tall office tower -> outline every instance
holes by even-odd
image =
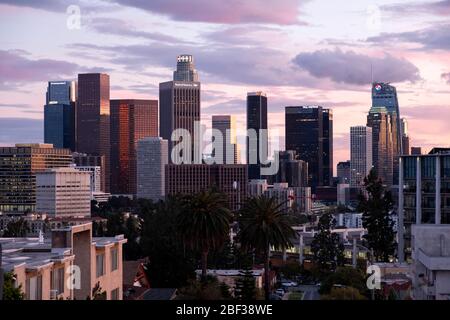
[[[391,118],[390,123],[390,130],[392,133],[393,173],[393,184],[398,184],[398,164],[399,156],[403,154],[402,139],[400,114],[396,88],[387,83],[376,82],[372,84],[372,108],[385,108]]]
[[[76,99],[76,81],[50,81],[48,84],[46,96],[46,103],[44,107],[44,142],[46,143],[53,144],[55,148],[68,148],[75,152],[76,144],[76,125],[75,121]]]
[[[305,161],[297,159],[296,151],[292,150],[278,152],[279,156],[279,169],[276,175],[272,176],[273,183],[287,183],[289,187],[304,187],[308,186],[308,165]]]
[[[379,177],[385,185],[389,187],[393,185],[393,176],[394,164],[393,159],[394,155],[393,150],[393,135],[391,130],[392,128],[391,124],[392,118],[385,107],[378,107],[376,108],[372,107],[367,118],[367,126],[372,128],[372,164],[376,171]]]
[[[16,147],[0,147],[0,212],[7,214],[23,214],[27,212],[34,212],[36,205],[36,173],[43,171],[49,168],[68,167],[72,162],[71,154],[69,149],[56,149],[50,144],[16,144]]]
[[[229,207],[232,211],[237,211],[246,198],[248,187],[248,178],[247,165],[242,165],[212,164],[214,165],[202,164],[184,165],[168,164],[166,167],[166,195],[187,194],[193,194],[213,188],[225,194],[227,198]]]
[[[184,55],[179,55],[177,58],[177,69],[178,70],[174,71],[173,78],[174,81],[197,82],[199,81],[198,74],[196,70],[195,71],[194,58],[192,55],[182,54]]]
[[[294,150],[298,153],[298,158],[308,163],[309,181],[314,193],[316,186],[327,186],[331,185],[333,174],[333,125],[332,110],[323,108],[319,106],[289,106],[285,108],[285,144],[286,150]]]
[[[350,185],[353,187],[361,187],[364,183],[364,179],[369,173],[372,168],[372,128],[364,126],[354,126],[350,128],[350,150],[351,154],[350,167],[351,178]]]
[[[343,161],[338,163],[337,166],[337,173],[338,183],[341,184],[348,184],[350,183],[351,175],[351,165],[350,160],[346,160],[348,161]]]
[[[113,194],[123,194],[136,195],[136,157],[137,141],[145,137],[157,137],[159,132],[158,127],[158,101],[154,100],[110,100],[111,116],[110,135],[111,151],[111,173],[110,192]]]
[[[72,156],[72,160],[73,162],[76,166],[76,168],[80,167],[84,168],[95,167],[99,167],[100,169],[100,191],[105,193],[105,156],[95,156],[79,153],[73,153]]]
[[[248,186],[248,195],[251,197],[256,197],[264,194],[265,192],[268,188],[268,183],[266,179],[253,179],[249,181]]]
[[[414,155],[422,155],[422,148],[420,147],[411,147],[411,153],[409,154]]]
[[[222,148],[219,152],[215,151],[214,154],[216,157],[222,159],[218,164],[238,164],[237,146],[236,125],[235,117],[228,115],[212,115],[212,129],[215,129],[221,132],[223,141]]]
[[[91,199],[94,200],[94,195],[101,193],[102,193],[101,184],[102,184],[101,173],[101,167],[99,166],[75,166],[74,168],[77,170],[84,172],[88,172],[90,176],[90,185]]]
[[[109,193],[110,183],[110,89],[110,80],[108,74],[93,73],[89,74],[78,74],[78,96],[76,117],[77,129],[77,151],[83,153],[95,156],[105,156],[105,165],[104,169],[105,175],[105,191]]]
[[[190,147],[186,142],[180,141],[184,149],[191,147],[192,157],[191,161],[194,161],[194,151],[196,157],[201,160],[201,148],[195,152],[194,141],[200,146],[200,137],[194,136],[194,128],[195,122],[200,122],[200,95],[201,85],[198,79],[198,75],[193,69],[193,57],[188,55],[180,55],[177,59],[177,69],[174,73],[174,80],[168,82],[160,83],[159,87],[160,115],[160,136],[169,142],[169,162],[172,162],[171,155],[172,150],[175,145],[171,140],[171,135],[175,129],[185,129],[191,134],[191,142]]]
[[[402,143],[402,147],[403,155],[410,155],[410,139],[408,131],[408,123],[406,119],[402,117],[401,122],[401,129]]]
[[[443,224],[450,224],[450,149],[440,148],[436,148],[426,155],[419,155],[401,156],[400,161],[398,208],[399,219],[398,236],[398,256],[400,261],[406,260],[410,257],[411,251],[411,225],[432,224],[436,225]]]
[[[137,197],[149,199],[156,201],[164,199],[166,190],[165,181],[165,165],[168,164],[168,141],[158,137],[147,137],[138,141],[137,150]]]
[[[251,130],[252,132],[247,138],[247,157],[246,157],[248,168],[249,179],[261,179],[261,169],[262,161],[266,161],[268,153],[268,135],[267,131],[268,127],[267,114],[267,97],[265,93],[261,92],[249,92],[247,95],[247,131]]]
[[[90,217],[91,211],[90,173],[77,170],[74,168],[55,168],[36,173],[36,212],[48,214],[51,218],[64,217]]]

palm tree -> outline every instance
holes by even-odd
[[[287,213],[283,211],[283,207],[284,203],[278,203],[277,199],[273,197],[259,196],[247,200],[244,204],[240,211],[239,222],[240,229],[239,234],[241,245],[244,249],[254,249],[256,253],[263,254],[265,262],[265,272],[264,287],[266,300],[269,300],[270,290],[270,247],[283,250],[293,246],[292,241],[296,234],[292,228],[290,219]]]
[[[221,247],[229,235],[230,223],[232,216],[231,212],[227,207],[227,201],[224,195],[214,191],[210,190],[186,197],[186,204],[179,217],[178,228],[184,242],[191,249],[201,253],[202,281],[206,281],[207,271],[207,260],[209,251],[217,249]]]

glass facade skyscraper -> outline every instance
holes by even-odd
[[[52,144],[57,148],[68,148],[75,152],[76,144],[76,125],[75,121],[76,95],[76,83],[73,81],[50,81],[48,84],[46,96],[46,104],[44,107],[44,142]]]
[[[247,130],[253,130],[254,135],[249,135],[247,138],[247,154],[246,158],[247,162],[249,179],[262,179],[261,172],[261,162],[266,160],[268,151],[268,136],[267,131],[268,127],[267,116],[267,95],[263,92],[249,92],[247,95]]]
[[[185,55],[179,55],[177,58],[177,70],[173,72],[175,73],[173,77],[174,81],[187,81],[198,82],[199,80],[197,71],[195,69],[194,62],[194,58],[192,55],[188,55],[184,54]]]
[[[350,128],[350,148],[351,156],[350,167],[351,178],[350,183],[352,187],[362,187],[365,178],[369,173],[372,167],[372,128],[364,126],[354,126]]]

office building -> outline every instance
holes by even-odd
[[[105,192],[105,165],[106,167],[105,160],[105,156],[97,156],[80,153],[72,153],[72,160],[78,170],[78,168],[90,168],[95,167],[100,168],[100,190],[96,190],[96,192],[100,191],[101,192]],[[96,181],[95,186],[98,182]],[[99,169],[95,169],[96,171]],[[84,169],[82,170],[88,170]]]
[[[350,172],[351,176],[350,185],[353,187],[362,187],[364,183],[364,178],[369,174],[372,167],[372,128],[364,126],[355,126],[350,128],[350,150],[351,154],[350,167]]]
[[[279,164],[279,169],[276,175],[268,177],[273,179],[273,183],[288,183],[288,187],[304,187],[308,186],[308,164],[304,161],[297,159],[296,151],[292,150],[278,152]]]
[[[50,238],[0,238],[0,245],[4,248],[2,268],[7,272],[12,272],[15,276],[15,287],[21,286],[26,300],[84,300],[88,299],[115,300],[122,300],[123,266],[123,246],[127,241],[122,234],[114,237],[92,237],[92,222],[70,226],[62,226],[57,229],[52,229]],[[78,266],[81,278],[79,287],[67,285],[74,282],[69,277],[74,273],[73,266]]]
[[[46,103],[44,107],[44,143],[53,144],[55,148],[66,148],[75,151],[76,145],[76,108],[76,81],[50,81],[48,84],[46,96]]]
[[[450,224],[450,150],[444,149],[435,149],[426,155],[413,155],[400,157],[399,189],[398,202],[399,223],[398,242],[398,255],[400,262],[409,259],[411,252],[411,225],[422,225],[426,224],[431,225]]]
[[[338,183],[348,184],[350,183],[351,175],[351,165],[350,160],[346,160],[348,161],[343,161],[338,163],[337,166],[337,173]]]
[[[53,148],[52,144],[16,144],[16,147],[0,147],[0,212],[7,214],[22,214],[35,211],[36,207],[36,174],[50,168],[66,167],[70,166],[72,159],[70,150]]]
[[[105,162],[103,167],[105,180],[105,192],[109,192],[110,184],[110,85],[109,74],[92,73],[90,74],[78,74],[78,98],[76,111],[77,135],[77,152],[84,153],[94,156],[105,156]]]
[[[181,55],[177,57],[177,69],[174,73],[174,77],[173,81],[160,83],[159,87],[160,117],[160,136],[169,142],[169,162],[172,162],[171,156],[172,148],[180,142],[185,151],[190,148],[192,154],[191,163],[197,158],[201,161],[201,149],[195,149],[195,140],[200,148],[200,138],[193,134],[195,126],[200,120],[200,95],[201,85],[199,81],[197,73],[193,69],[193,57],[189,55]],[[181,141],[177,143],[172,143],[171,138],[172,134],[175,129],[184,129],[188,131],[191,136],[191,143]],[[180,156],[186,157],[185,154]]]
[[[379,177],[385,185],[389,187],[393,185],[394,167],[394,162],[393,135],[391,122],[393,121],[391,116],[385,107],[372,107],[367,118],[367,126],[372,128],[372,164],[376,171]]]
[[[166,192],[165,169],[165,165],[168,164],[168,141],[161,138],[147,137],[138,141],[137,150],[137,197],[149,199],[156,201],[164,199]]]
[[[102,193],[101,184],[102,186],[101,171],[102,173],[101,168],[100,166],[75,166],[74,168],[77,170],[84,172],[88,172],[90,177],[90,186],[91,200],[95,199],[94,198],[94,195],[97,194]]]
[[[408,129],[408,123],[406,119],[402,117],[401,122],[401,127],[402,147],[402,155],[410,155],[410,139]]]
[[[267,95],[263,92],[249,92],[247,95],[247,112],[246,110],[247,118],[247,154],[246,158],[248,169],[249,179],[262,179],[261,170],[261,166],[266,162],[268,154],[268,135],[267,128],[268,130],[267,109]]]
[[[422,148],[420,147],[411,147],[411,155],[422,155]]]
[[[111,121],[110,131],[111,155],[111,175],[110,192],[113,194],[121,194],[136,195],[136,188],[137,182],[136,178],[137,144],[139,140],[145,137],[157,137],[159,132],[158,127],[158,101],[154,100],[141,100],[134,99],[130,100],[110,100]]]
[[[263,195],[267,189],[268,189],[269,185],[266,179],[253,179],[249,181],[248,188],[248,195],[251,197],[255,197]]]
[[[36,173],[36,212],[46,214],[50,217],[89,217],[91,214],[91,204],[90,173],[77,170],[74,168],[55,168]]]
[[[238,164],[238,149],[236,131],[236,124],[235,117],[230,115],[212,115],[212,130],[218,130],[222,135],[222,150],[214,150],[214,155],[218,161],[215,163],[220,164]]]
[[[314,193],[316,186],[327,186],[331,185],[333,174],[333,122],[332,111],[318,106],[289,106],[285,108],[285,144],[286,150],[296,150],[299,159],[308,162],[309,183]]]
[[[243,202],[246,198],[248,185],[247,165],[209,165],[205,164],[183,165],[170,164],[166,166],[166,195],[185,194],[193,194],[213,188],[225,194],[229,204],[229,208],[234,211],[238,210]]]

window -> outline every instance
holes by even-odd
[[[26,299],[29,300],[42,300],[42,277],[43,276],[40,275],[33,277],[27,279],[26,282]]]
[[[119,300],[119,288],[117,288],[111,291],[110,299],[113,300]]]
[[[118,249],[116,248],[112,248],[111,251],[111,271],[114,271],[118,269]]]
[[[64,293],[64,279],[65,271],[64,267],[53,270],[51,273],[51,288],[52,292],[54,290],[58,295]]]
[[[96,277],[99,277],[104,275],[104,253],[101,253],[96,255]]]

